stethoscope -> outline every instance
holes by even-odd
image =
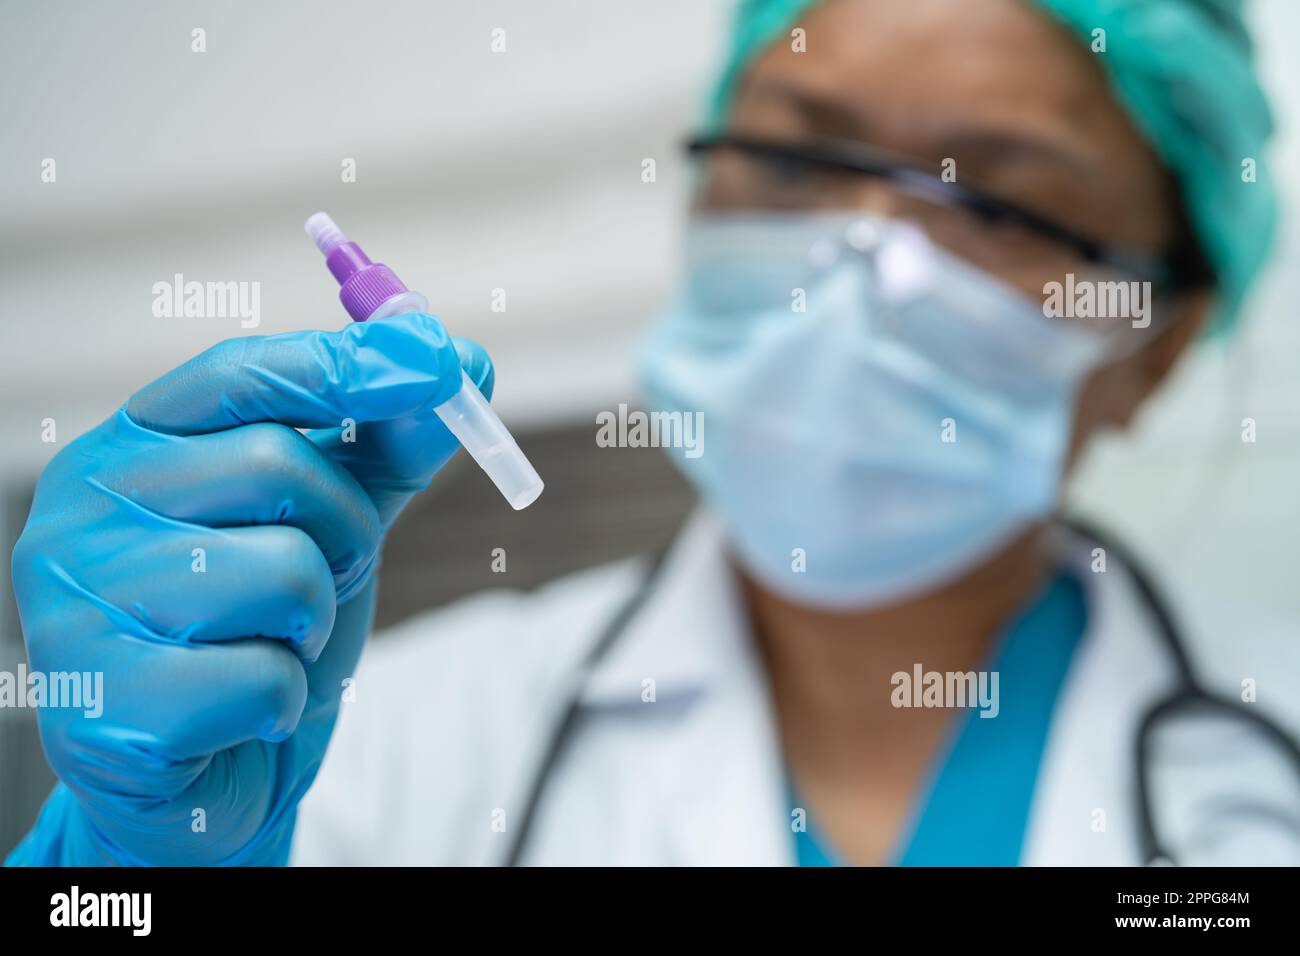
[[[1196,676],[1170,608],[1145,571],[1126,547],[1088,524],[1073,520],[1062,522],[1079,535],[1099,545],[1127,568],[1140,600],[1156,624],[1157,631],[1176,669],[1176,688],[1149,705],[1138,722],[1134,742],[1138,843],[1145,865],[1178,863],[1172,852],[1161,843],[1156,831],[1150,776],[1155,730],[1176,716],[1210,712],[1247,722],[1277,745],[1300,777],[1300,746],[1283,727],[1243,703],[1207,690]],[[662,553],[654,561],[638,587],[613,614],[579,666],[572,695],[567,702],[534,771],[504,864],[518,866],[528,848],[532,829],[549,783],[575,736],[582,710],[582,691],[586,679],[615,646],[654,589],[664,562]]]

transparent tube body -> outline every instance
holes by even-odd
[[[539,497],[544,487],[541,478],[469,376],[462,369],[462,387],[450,398],[434,409],[438,416],[493,482],[516,511],[525,508]]]
[[[435,408],[435,412],[474,460],[495,484],[512,508],[519,511],[537,500],[544,487],[542,480],[511,435],[463,368],[461,388],[450,398]],[[367,318],[374,319],[416,311],[428,311],[428,301],[420,292],[408,291],[386,300]]]

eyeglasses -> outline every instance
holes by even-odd
[[[717,157],[710,172],[720,181],[714,184],[723,205],[731,208],[798,209],[852,208],[861,201],[860,184],[862,175],[886,182],[893,194],[891,215],[916,221],[932,240],[960,257],[1029,291],[1041,289],[1042,282],[1076,272],[1096,272],[1125,279],[1150,282],[1154,294],[1205,283],[1205,268],[1194,243],[1180,242],[1171,253],[1158,254],[1100,241],[1026,208],[971,187],[946,180],[912,162],[864,144],[842,140],[792,142],[734,133],[690,139],[686,148],[693,157]]]

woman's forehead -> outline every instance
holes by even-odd
[[[1120,107],[1110,102],[1103,72],[1077,40],[1023,0],[979,0],[975,3],[940,0],[832,0],[811,5],[793,28],[805,32],[801,41],[776,41],[753,62],[739,92],[786,99],[786,106],[801,104],[810,118],[845,127],[838,132],[888,133],[896,127],[920,136],[936,133],[944,120],[972,122],[984,116],[1031,115],[1056,136],[1088,122],[1092,114]]]
[[[1132,243],[1161,241],[1167,232],[1172,204],[1163,166],[1110,92],[1104,71],[1084,44],[1026,0],[829,0],[811,6],[794,26],[803,30],[802,45],[780,38],[751,62],[737,89],[731,113],[732,124],[773,135],[838,137],[864,141],[925,162],[955,157],[960,177],[1052,211],[1064,200],[1085,206],[1081,229],[1089,218]]]

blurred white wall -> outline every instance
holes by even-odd
[[[323,207],[371,252],[425,292],[454,331],[483,340],[500,366],[498,402],[509,421],[556,419],[618,400],[633,388],[626,348],[668,287],[685,183],[675,144],[691,124],[723,40],[728,3],[696,0],[507,2],[116,3],[9,1],[0,38],[0,380],[4,458],[11,471],[29,475],[56,447],[38,442],[41,418],[57,419],[61,444],[104,417],[134,389],[215,340],[241,333],[237,320],[155,319],[151,285],[180,271],[189,279],[261,281],[262,333],[342,324],[334,285],[300,229],[305,215]],[[1188,362],[1132,434],[1105,443],[1088,459],[1073,496],[1079,506],[1126,530],[1141,550],[1169,570],[1195,624],[1220,630],[1267,618],[1281,620],[1279,639],[1294,640],[1299,619],[1300,417],[1300,280],[1295,173],[1300,167],[1299,5],[1293,0],[1258,0],[1254,10],[1264,69],[1276,101],[1280,136],[1272,160],[1290,209],[1273,269],[1252,303],[1243,334],[1227,348],[1212,346]],[[1258,443],[1239,441],[1244,416],[1258,420]],[[194,27],[207,30],[207,53],[190,52]],[[507,313],[490,312],[491,289],[507,292]],[[41,160],[57,161],[57,183],[40,182]],[[357,183],[339,181],[344,158],[357,160]],[[641,183],[641,162],[658,161],[658,182]],[[491,30],[505,28],[507,52],[491,53]]]
[[[1076,507],[1124,533],[1172,588],[1188,631],[1203,643],[1206,654],[1231,656],[1236,637],[1263,630],[1268,636],[1255,676],[1262,688],[1278,667],[1300,668],[1300,379],[1300,149],[1300,66],[1295,57],[1300,35],[1300,4],[1292,0],[1255,0],[1250,10],[1262,73],[1274,104],[1277,134],[1271,153],[1272,175],[1284,199],[1283,220],[1273,260],[1244,312],[1239,335],[1227,341],[1204,344],[1183,364],[1130,432],[1096,444],[1078,474],[1072,496]],[[1258,438],[1253,445],[1242,441],[1242,419],[1255,418]],[[1273,701],[1278,704],[1300,716],[1300,701]]]
[[[685,184],[678,144],[699,112],[699,97],[721,39],[726,4],[684,0],[639,4],[586,0],[492,2],[100,3],[8,2],[0,38],[0,139],[0,318],[0,372],[5,402],[5,445],[24,466],[53,450],[34,441],[42,417],[55,417],[63,440],[98,422],[138,386],[219,339],[244,333],[237,319],[157,319],[151,314],[152,284],[178,272],[198,281],[261,281],[261,333],[343,324],[336,286],[300,227],[307,214],[324,208],[369,252],[427,295],[455,333],[480,338],[499,364],[497,401],[508,418],[551,418],[625,392],[631,380],[626,347],[665,291]],[[194,27],[206,29],[207,53],[190,52]],[[41,161],[56,159],[57,182],[40,182]],[[506,313],[490,311],[492,289],[505,289]],[[341,182],[343,159],[356,160],[357,182]],[[657,182],[640,180],[645,157],[657,161]],[[506,52],[492,53],[493,29],[505,30]]]

